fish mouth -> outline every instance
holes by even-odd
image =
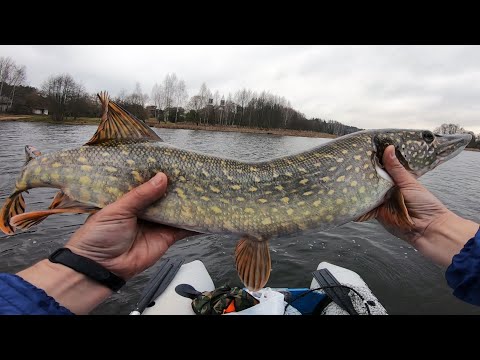
[[[443,135],[435,135],[438,142],[436,153],[438,158],[442,161],[446,161],[455,156],[463,150],[470,142],[472,138],[472,134],[465,134]]]

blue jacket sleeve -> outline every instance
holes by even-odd
[[[480,306],[480,228],[474,237],[468,241],[460,252],[453,257],[452,262],[446,271],[445,275],[448,285],[454,290],[453,293],[456,297],[468,303],[475,305]]]
[[[0,273],[0,315],[74,315],[71,311],[57,303],[54,299],[45,293],[45,291],[34,286],[17,275]]]

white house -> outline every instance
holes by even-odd
[[[32,112],[33,114],[42,115],[48,115],[48,109],[42,108],[38,108],[40,109],[33,109]]]

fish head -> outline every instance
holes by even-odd
[[[469,143],[472,137],[470,134],[460,134],[446,135],[436,134],[428,130],[379,130],[374,132],[373,141],[378,161],[381,165],[384,149],[390,145],[394,145],[397,157],[404,167],[417,178],[459,154]]]

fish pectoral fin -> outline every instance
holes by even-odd
[[[376,218],[378,213],[378,208],[376,208],[364,214],[358,218],[353,221],[355,222],[362,222],[371,220]]]
[[[246,235],[244,235],[238,242],[235,251],[236,268],[239,276],[243,283],[249,290],[256,291],[264,287],[269,278],[271,269],[271,260],[268,245],[268,241],[264,240],[262,241],[256,238]]]
[[[399,188],[396,186],[391,189],[387,195],[387,199],[383,206],[378,208],[379,213],[386,219],[386,222],[406,230],[412,230],[414,223],[408,212],[405,202],[404,198]]]
[[[104,143],[111,140],[133,140],[146,141],[150,140],[159,141],[163,140],[147,125],[138,119],[133,115],[114,102],[109,100],[108,94],[105,92],[101,92],[98,96],[102,104],[102,119],[96,132],[93,136],[85,145],[96,145]]]
[[[377,218],[380,214],[384,218],[387,223],[403,229],[412,229],[414,223],[409,214],[402,194],[399,188],[395,186],[387,193],[384,204],[376,208],[354,220],[356,222],[366,221]]]
[[[25,148],[25,157],[26,155],[25,165],[27,164],[33,159],[37,157],[41,156],[41,152],[34,147],[29,145],[26,145]]]
[[[16,228],[20,229],[25,230],[39,223],[44,220],[49,216],[53,214],[70,213],[93,213],[99,210],[91,207],[70,207],[72,208],[60,209],[53,209],[29,212],[14,216],[10,220],[10,225]]]

